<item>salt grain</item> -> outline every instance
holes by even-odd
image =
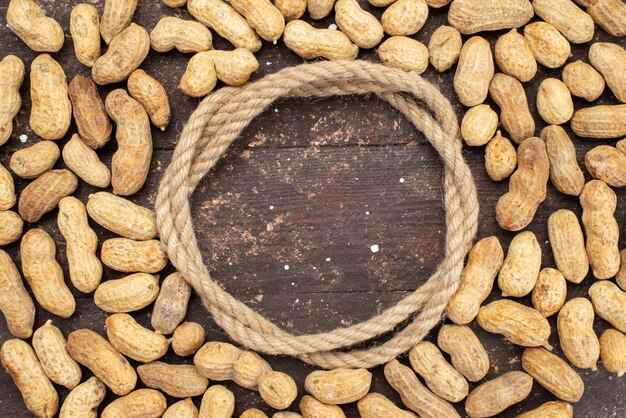
[[[28,138],[28,136],[24,134],[23,134],[19,136],[20,141],[23,143],[27,142]]]
[[[376,244],[375,244],[370,247],[372,248],[370,248],[373,253],[375,253],[379,252],[379,246]]]

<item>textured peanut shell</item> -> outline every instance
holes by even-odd
[[[593,102],[601,96],[605,88],[605,81],[601,74],[589,64],[579,60],[566,65],[562,74],[562,79],[570,92],[574,96],[581,97],[589,102]]]
[[[248,351],[242,351],[237,359],[232,366],[232,380],[237,384],[242,387],[253,390],[258,390],[259,381],[261,377],[272,370],[271,366],[261,356],[254,352]]]
[[[197,418],[199,413],[197,408],[194,404],[190,397],[186,399],[179,401],[171,405],[163,414],[162,418]]]
[[[582,190],[585,182],[584,175],[577,162],[575,146],[563,128],[556,125],[552,125],[543,129],[541,133],[541,137],[545,142],[550,164],[550,178],[552,183],[556,189],[565,194],[574,196],[578,196]]]
[[[161,417],[167,408],[166,398],[159,392],[152,389],[138,389],[120,398],[116,399],[108,405],[103,411],[101,417],[104,418],[122,418],[127,417],[156,418]]]
[[[93,194],[89,195],[86,207],[90,217],[100,225],[120,236],[136,240],[147,240],[155,238],[158,232],[156,226],[156,218],[155,214],[152,210],[138,205],[126,199],[107,192],[98,192]]]
[[[114,194],[126,196],[134,194],[142,188],[147,178],[153,151],[152,138],[150,128],[150,122],[147,114],[143,107],[122,89],[118,89],[111,92],[107,97],[105,103],[106,110],[117,125],[116,138],[119,147],[112,158],[111,167],[112,175],[111,182]]]
[[[64,386],[69,389],[72,389],[80,383],[82,375],[80,367],[70,356],[67,350],[66,341],[61,331],[48,320],[45,324],[34,332],[32,342],[33,347],[47,376],[55,383]]]
[[[385,10],[381,18],[381,23],[385,33],[391,36],[407,36],[415,34],[422,28],[426,21],[429,13],[428,6],[424,0],[397,0]]]
[[[159,361],[156,361],[141,365],[136,369],[141,380],[147,387],[159,390],[173,397],[180,398],[186,398],[203,395],[208,387],[209,380],[199,374],[193,365],[175,365],[164,363]]]
[[[571,127],[575,134],[581,137],[588,138],[619,138],[626,135],[626,105],[603,105],[580,109],[574,113],[571,122]]]
[[[205,25],[212,29],[219,35],[232,43],[235,47],[247,49],[253,52],[258,51],[262,45],[260,39],[244,18],[232,7],[228,4],[220,0],[188,0],[187,7],[192,16]]]
[[[368,49],[373,48],[380,43],[384,35],[383,28],[375,16],[370,13],[363,10],[356,0],[338,0],[335,4],[335,21],[340,30],[347,35],[354,44],[361,48]]]
[[[536,347],[543,346],[549,349],[552,348],[548,342],[551,331],[550,325],[540,312],[534,309],[508,299],[501,299],[493,302],[480,308],[479,312],[476,318],[477,323],[486,331],[503,335],[509,341],[520,346],[531,347]]]
[[[417,418],[414,413],[401,409],[390,400],[383,395],[378,393],[370,393],[357,402],[358,410],[361,418],[377,418],[381,417],[392,418]]]
[[[311,18],[315,20],[319,20],[329,15],[332,10],[336,0],[307,0],[307,6],[308,12]]]
[[[493,77],[489,86],[489,95],[500,108],[500,119],[503,127],[509,134],[514,142],[518,144],[533,136],[535,132],[535,123],[532,115],[529,109],[526,93],[521,83],[516,79],[510,76],[500,73],[496,73]]]
[[[106,387],[97,377],[91,377],[73,389],[67,396],[64,401],[60,411],[59,418],[98,418],[97,410],[106,395]]]
[[[523,142],[518,148],[518,167],[515,173],[511,176],[509,184],[509,191],[499,199],[496,205],[496,219],[502,228],[509,231],[519,231],[531,223],[539,205],[545,200],[547,192],[547,183],[549,175],[549,161],[544,141],[539,138],[531,137]]]
[[[315,371],[309,374],[305,380],[305,390],[319,400],[324,403],[336,405],[354,402],[366,395],[370,388],[372,377],[371,373],[365,369],[350,369],[340,368],[328,371]]]
[[[303,418],[346,418],[346,416],[339,406],[324,404],[313,397],[305,394],[302,398],[299,404],[299,408]]]
[[[626,50],[618,44],[598,42],[591,45],[589,52],[589,60],[592,66],[601,73],[605,80],[607,85],[611,90],[617,99],[623,103],[626,103],[626,71],[623,70],[626,68]]]
[[[471,391],[465,403],[465,409],[468,416],[472,418],[485,417],[491,417],[497,415],[509,407],[526,399],[531,391],[533,383],[533,378],[524,372],[518,371],[511,371],[478,386]]]
[[[275,7],[279,9],[285,20],[288,21],[298,19],[305,13],[307,5],[307,0],[276,0],[274,3]]]
[[[499,37],[495,46],[495,59],[498,66],[503,73],[516,78],[523,83],[529,81],[537,74],[537,63],[524,37],[516,29],[512,29],[509,32]]]
[[[223,386],[219,385],[213,385],[205,393],[202,398],[200,409],[198,417],[201,418],[230,418],[234,412],[235,404],[235,398],[232,392]]]
[[[617,284],[621,287],[622,290],[626,290],[626,249],[622,249],[620,253],[620,258],[621,262],[620,264],[620,268],[616,276],[616,280]]]
[[[31,103],[30,126],[37,135],[44,139],[56,140],[63,138],[69,128],[72,117],[72,110],[71,103],[68,97],[68,87],[66,77],[62,67],[48,54],[43,54],[36,57],[31,64],[30,85]]]
[[[456,28],[463,34],[467,35],[487,31],[492,31],[504,29],[518,28],[526,24],[534,16],[534,10],[529,0],[456,0],[451,5],[448,14],[448,20],[452,26]]]
[[[602,145],[592,149],[585,154],[585,165],[590,174],[595,178],[603,181],[613,187],[622,187],[626,186],[626,154],[614,147],[606,145]]]
[[[594,309],[597,315],[608,322],[622,332],[626,332],[626,292],[621,291],[616,285],[609,281],[600,281],[595,283],[590,287],[589,292]]]
[[[460,32],[456,29],[450,26],[442,25],[433,32],[429,41],[428,45],[430,62],[435,69],[439,72],[445,71],[452,67],[458,60],[462,49],[462,40]]]
[[[454,79],[454,89],[458,96],[461,103],[468,107],[476,106],[484,102],[489,93],[489,87],[494,74],[494,64],[491,49],[489,42],[479,36],[474,36],[465,42],[461,51]]]
[[[25,339],[30,338],[33,332],[33,326],[35,318],[35,306],[30,295],[24,287],[21,276],[16,266],[10,256],[4,251],[0,249],[0,308],[5,318],[9,332],[15,337]]]
[[[571,42],[577,44],[585,43],[592,40],[594,33],[594,23],[593,19],[570,0],[533,0],[533,6],[536,14],[544,20],[552,25],[560,32]]]
[[[504,255],[498,237],[492,236],[483,239],[476,243],[470,252],[465,266],[461,274],[460,285],[447,307],[446,314],[451,321],[460,325],[468,324],[475,318],[482,303],[491,292],[495,278],[502,265]]]
[[[482,146],[489,142],[494,135],[498,125],[498,116],[496,112],[492,110],[489,105],[481,104],[469,109],[465,114],[461,123],[461,134],[467,145],[472,146]]]
[[[437,339],[437,345],[445,352],[450,355],[452,365],[468,380],[472,382],[476,382],[482,379],[489,372],[490,362],[489,357],[484,347],[476,335],[468,326],[462,325],[443,325],[440,329]]]
[[[106,312],[115,313],[122,313],[135,311],[143,308],[147,306],[155,300],[159,292],[158,277],[144,273],[136,273],[116,280],[109,280],[101,284],[96,290],[94,294],[94,302],[98,307]]]
[[[60,151],[58,145],[52,141],[44,140],[37,143],[29,147],[23,148],[16,151],[12,154],[10,161],[9,166],[13,173],[19,177],[26,179],[35,179],[47,171],[52,169],[60,155]]]
[[[7,210],[11,208],[15,205],[17,199],[16,198],[15,188],[13,178],[9,171],[0,163],[0,210]]]
[[[578,368],[596,370],[596,366],[600,355],[600,348],[598,339],[593,329],[594,315],[593,307],[590,301],[584,298],[575,298],[568,301],[561,309],[558,314],[557,325],[560,345],[564,354],[571,363]]]
[[[231,0],[230,3],[234,9],[246,18],[247,22],[250,26],[260,37],[269,42],[276,44],[278,39],[281,37],[285,26],[285,21],[283,16],[279,10],[268,0]]]
[[[614,329],[608,329],[599,337],[600,348],[600,352],[602,363],[606,370],[621,377],[626,373],[626,335]]]
[[[72,105],[74,119],[81,139],[90,147],[94,149],[100,148],[108,142],[111,136],[112,130],[112,125],[107,115],[104,104],[100,97],[95,83],[90,79],[77,74],[71,81],[69,87],[69,95]]]
[[[54,417],[58,409],[59,403],[58,393],[46,375],[33,349],[24,341],[17,339],[11,339],[4,342],[0,351],[0,359],[3,367],[13,380],[20,392],[27,408],[34,416],[41,418],[50,418]]]
[[[562,66],[571,55],[571,46],[565,37],[553,26],[546,22],[538,21],[525,26],[524,31],[524,37],[536,60],[543,65],[549,68],[558,68]]]
[[[294,412],[280,411],[282,412],[277,412],[272,415],[272,418],[302,418],[302,415],[299,414]],[[307,395],[304,397],[307,397],[313,399],[315,399]],[[330,407],[334,407],[338,408],[339,407],[333,406],[328,406]],[[340,416],[345,417],[345,414]],[[339,410],[341,410],[340,407]]]
[[[16,241],[21,237],[23,228],[23,220],[18,214],[10,210],[0,210],[0,246],[11,244]]]
[[[498,131],[488,144],[485,150],[485,166],[488,176],[494,181],[501,181],[508,177],[514,172],[517,165],[517,151],[509,139],[502,136],[500,131]]]
[[[194,364],[202,376],[217,381],[223,381],[232,379],[234,365],[237,361],[243,351],[229,343],[221,342],[206,342],[194,356]]]
[[[545,317],[550,317],[559,311],[565,302],[567,294],[567,286],[566,281],[562,274],[558,270],[551,268],[544,268],[539,274],[536,285],[532,292],[532,305],[537,310]]]
[[[166,16],[159,20],[159,21],[150,33],[151,48],[158,52],[166,52],[175,48],[179,51],[185,53],[206,51],[212,49],[212,36],[210,30],[200,22],[187,20],[172,16]]]
[[[76,305],[73,295],[64,282],[63,270],[56,260],[56,245],[51,236],[42,229],[34,228],[25,233],[20,244],[20,250],[22,269],[23,274],[40,306],[47,311],[64,318],[68,318],[74,313]]]
[[[57,207],[59,201],[64,197],[71,195],[76,189],[78,185],[78,178],[68,170],[62,169],[60,170],[51,170],[44,173],[24,188],[20,196],[18,206],[18,210],[21,216],[25,221],[33,223],[41,219],[43,215]]]
[[[150,48],[150,38],[147,31],[140,26],[133,23],[112,39],[107,52],[97,59],[92,68],[92,77],[95,83],[103,85],[120,82],[126,80],[134,70],[138,68],[147,56]]]
[[[557,356],[542,348],[528,348],[523,352],[522,359],[522,368],[529,374],[542,386],[558,398],[564,401],[571,402],[578,402],[581,398],[584,392],[584,383],[580,376],[563,360]]]
[[[411,38],[400,36],[395,36],[387,39],[377,48],[378,56],[382,63],[391,67],[398,68],[404,71],[412,71],[421,74],[427,69],[429,61],[429,52],[427,47],[418,41]]]
[[[400,363],[394,359],[385,365],[384,370],[385,377],[388,382],[399,394],[404,404],[410,409],[418,414],[421,418],[437,418],[441,417],[460,418],[460,416],[450,403],[434,394],[421,383],[413,371],[408,367]]]
[[[13,119],[20,110],[22,102],[19,90],[22,84],[25,73],[24,65],[21,59],[13,55],[6,55],[0,62],[0,97],[4,97],[0,104],[0,146],[4,144],[10,137],[13,130]]]
[[[188,356],[196,353],[204,343],[205,339],[205,331],[203,326],[194,322],[185,322],[176,328],[173,334],[171,343],[173,351],[178,355],[182,357]]]
[[[535,286],[541,266],[542,254],[541,248],[534,233],[530,231],[523,231],[515,236],[510,244],[507,255],[500,270],[498,278],[498,285],[502,292],[502,297],[523,297],[530,293]]]
[[[270,371],[262,376],[259,380],[258,390],[261,397],[270,407],[280,410],[288,408],[298,396],[298,389],[294,380],[288,375],[284,373],[276,371]]]
[[[99,158],[96,152],[91,148],[75,133],[63,148],[63,160],[67,167],[86,183],[95,187],[106,188],[110,185],[111,174],[108,168]]]
[[[122,32],[131,24],[138,2],[138,0],[106,0],[100,24],[100,32],[106,44],[110,44],[113,38]]]
[[[538,407],[530,411],[521,414],[516,418],[544,418],[548,417],[553,418],[573,418],[573,407],[569,403],[558,401],[551,401],[545,403]]]
[[[140,272],[147,273],[156,273],[164,269],[167,263],[167,256],[163,247],[158,240],[137,241],[126,238],[114,238],[105,241],[102,245],[101,254],[102,262],[107,266],[115,270],[128,273]]]
[[[548,228],[549,238],[556,264],[559,270],[567,280],[573,283],[581,283],[586,276],[589,270],[589,262],[585,246],[584,236],[577,217],[572,211],[562,209],[553,213],[548,220]]]
[[[620,0],[598,0],[587,8],[587,13],[591,16],[595,23],[602,27],[605,31],[614,36],[621,37],[626,35],[626,4]]]
[[[249,408],[242,412],[239,418],[268,418],[266,414],[260,410],[255,408]]]
[[[100,27],[100,19],[97,9],[91,4],[82,3],[76,5],[72,10],[70,17],[70,31],[74,46],[74,52],[79,62],[88,67],[92,67],[101,54]]]
[[[151,318],[151,325],[158,333],[168,335],[173,333],[174,331],[183,320],[187,312],[187,307],[191,293],[191,287],[183,277],[178,273],[172,273],[163,280],[159,294],[155,302]]]
[[[430,342],[422,341],[409,351],[409,357],[411,365],[414,371],[421,376],[430,390],[435,394],[442,398],[454,403],[459,402],[467,397],[469,390],[468,383],[459,371],[458,371],[448,363],[437,346]]]
[[[47,17],[44,10],[33,0],[10,0],[6,12],[6,19],[7,25],[31,50],[39,52],[56,52],[60,50],[64,43],[64,32],[60,25],[52,17]]]
[[[574,112],[574,107],[571,95],[566,85],[561,81],[555,78],[545,78],[542,82],[538,90],[536,104],[539,113],[543,120],[547,123],[555,125],[560,125],[570,120]]]
[[[287,47],[303,58],[308,59],[312,59],[320,57],[330,60],[339,60],[346,59],[351,60],[356,59],[359,51],[358,47],[352,43],[348,37],[340,31],[325,29],[317,29],[302,20],[295,20],[288,23],[285,28],[283,39]]]
[[[153,124],[164,132],[170,121],[171,114],[168,96],[164,88],[157,80],[150,76],[144,70],[137,69],[128,77],[128,90],[132,97],[142,105],[148,114]]]
[[[113,346],[121,353],[137,361],[147,363],[158,359],[164,356],[170,344],[170,340],[138,324],[133,317],[124,313],[117,313],[110,316],[106,319],[106,330],[108,339]]]

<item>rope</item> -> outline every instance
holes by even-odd
[[[162,242],[172,263],[193,287],[212,316],[234,341],[252,350],[274,355],[290,355],[322,368],[357,367],[369,368],[387,362],[415,346],[441,320],[448,302],[457,289],[465,256],[469,250],[477,228],[478,206],[475,185],[468,167],[462,157],[458,123],[450,104],[435,87],[415,74],[364,61],[335,61],[301,65],[283,70],[240,88],[226,87],[212,94],[202,101],[184,128],[170,164],[161,182],[156,202],[157,224]],[[296,335],[286,332],[229,294],[213,280],[202,260],[194,231],[190,208],[190,198],[198,184],[250,122],[279,97],[321,97],[373,93],[396,108],[423,133],[438,153],[445,167],[443,186],[447,228],[444,260],[426,283],[395,305],[364,322],[328,332],[308,335]],[[385,342],[365,349],[344,350],[392,331],[397,332]],[[410,319],[407,326],[398,331],[399,325]]]

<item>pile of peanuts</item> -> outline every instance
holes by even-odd
[[[600,145],[585,154],[585,166],[594,179],[586,183],[571,140],[561,125],[570,121],[573,132],[582,138],[617,139],[626,136],[626,104],[594,106],[574,111],[572,95],[593,103],[608,87],[619,102],[626,103],[626,51],[617,43],[592,43],[588,63],[579,60],[564,67],[561,77],[542,80],[536,99],[538,113],[548,125],[537,138],[523,83],[534,78],[540,65],[557,70],[570,58],[570,45],[591,42],[596,25],[617,38],[626,35],[626,4],[617,0],[553,0],[368,0],[375,7],[386,7],[380,22],[353,0],[213,0],[163,0],[169,7],[186,7],[197,22],[170,16],[162,18],[150,32],[132,21],[139,0],[106,0],[102,16],[92,4],[76,4],[71,13],[70,30],[77,61],[91,69],[91,79],[78,75],[68,84],[63,69],[49,53],[60,51],[66,37],[60,25],[33,0],[9,0],[7,26],[37,55],[30,67],[31,101],[30,127],[42,141],[13,153],[8,170],[0,164],[0,247],[20,240],[21,273],[7,252],[0,249],[0,307],[13,338],[0,349],[1,364],[13,378],[29,411],[37,417],[95,417],[108,389],[119,397],[102,410],[102,417],[232,417],[235,406],[234,393],[216,382],[229,380],[256,392],[275,412],[273,418],[345,418],[340,405],[356,402],[362,418],[416,418],[379,393],[369,393],[373,374],[361,368],[311,372],[297,412],[285,412],[298,397],[297,385],[290,376],[275,370],[257,354],[224,342],[206,342],[202,325],[184,321],[192,288],[177,272],[158,280],[168,261],[159,240],[154,212],[125,198],[138,192],[146,181],[152,156],[151,125],[166,131],[171,117],[167,92],[157,80],[139,68],[150,50],[193,53],[179,86],[187,96],[204,97],[220,82],[236,87],[246,83],[259,65],[254,55],[265,41],[275,43],[279,40],[304,59],[356,59],[360,49],[376,48],[382,63],[402,70],[423,73],[430,64],[440,73],[455,67],[454,90],[467,110],[461,124],[461,135],[468,146],[485,146],[486,173],[496,182],[510,177],[509,190],[496,204],[496,220],[505,231],[521,231],[529,225],[546,196],[548,179],[563,194],[580,197],[583,230],[575,213],[561,208],[550,216],[547,225],[556,268],[542,268],[542,250],[532,231],[518,232],[505,255],[497,237],[482,238],[469,253],[460,286],[446,310],[451,323],[441,326],[435,343],[421,342],[409,352],[410,368],[394,359],[384,367],[384,374],[407,408],[423,417],[460,417],[452,404],[465,400],[465,413],[473,418],[494,416],[529,396],[534,380],[558,398],[519,417],[573,417],[573,404],[583,396],[584,383],[574,368],[596,370],[598,359],[609,372],[621,377],[626,371],[626,250],[619,251],[619,228],[614,215],[618,199],[611,187],[626,187],[626,138],[614,146]],[[35,304],[23,283],[23,275],[39,307],[64,319],[72,316],[77,306],[57,259],[55,242],[45,230],[35,227],[23,233],[24,222],[35,223],[54,209],[65,244],[71,284],[80,292],[92,294],[96,305],[106,313],[106,338],[89,329],[77,329],[66,336],[49,320],[34,332]],[[0,146],[11,137],[14,119],[21,107],[20,87],[26,74],[22,60],[10,55],[0,60]],[[482,382],[490,368],[489,355],[468,324],[475,320],[481,328],[524,348],[520,371],[512,371],[470,389],[470,383]],[[449,26],[438,27],[427,46],[410,37],[422,29],[431,8],[448,7]],[[566,299],[568,282],[580,284],[590,271],[596,279],[587,298]],[[307,10],[312,19],[325,18],[334,8],[338,30],[318,29],[300,19]],[[533,308],[502,298],[483,306],[496,280],[504,298],[531,295]],[[117,147],[109,169],[96,154],[112,137],[114,121]],[[568,362],[551,353],[549,316],[556,315],[559,344]],[[178,356],[194,356],[193,365],[174,365],[159,361],[171,347]],[[91,194],[85,203],[72,196],[81,180],[94,188],[109,189]],[[151,331],[128,314],[152,305]],[[98,256],[98,240],[90,221],[120,236],[103,242]],[[211,29],[236,47],[231,51],[213,50]],[[489,43],[475,33],[510,29],[497,40],[494,54]],[[128,83],[102,100],[97,86],[122,82]],[[593,329],[595,314],[613,326],[598,338]],[[101,283],[104,265],[127,276]],[[31,180],[17,199],[12,175]],[[60,149],[56,141],[65,138],[73,119],[78,131]],[[53,383],[72,390],[61,405]],[[262,418],[267,414],[250,408],[239,417]],[[499,106],[500,116],[483,102],[489,97]],[[95,375],[82,382],[81,364]],[[182,400],[168,407],[163,393]],[[60,156],[68,169],[53,169]],[[142,363],[135,371],[126,358]],[[202,396],[199,410],[190,398]],[[147,388],[135,389],[138,377]],[[498,130],[499,123],[511,141]]]

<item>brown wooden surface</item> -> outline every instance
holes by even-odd
[[[415,131],[400,114],[371,96],[311,100],[281,100],[251,124],[211,175],[202,181],[193,199],[196,229],[205,260],[214,276],[226,289],[285,328],[298,333],[319,332],[361,321],[397,302],[427,279],[441,259],[445,232],[441,194],[441,164],[421,133]],[[173,110],[172,123],[165,133],[152,129],[155,151],[149,179],[144,189],[133,198],[141,204],[152,205],[160,179],[186,120],[200,101],[184,96],[176,87],[190,56],[176,52],[161,54],[151,52],[142,68],[162,82],[169,93]],[[585,396],[575,407],[575,417],[626,417],[626,380],[608,374],[600,364],[597,371],[579,371],[586,384]],[[506,250],[513,235],[500,229],[494,219],[494,204],[507,189],[507,182],[493,183],[484,171],[483,147],[463,151],[476,179],[481,207],[479,237],[497,234]],[[103,333],[105,314],[94,305],[91,297],[74,291],[78,303],[75,315],[66,321],[37,308],[36,328],[50,318],[66,333],[83,326]],[[543,267],[554,266],[546,229],[547,216],[561,207],[581,213],[577,198],[562,196],[552,186],[530,227],[543,245]],[[76,74],[89,75],[89,70],[75,60],[68,25],[71,7],[80,1],[38,0],[66,30],[66,45],[54,57],[61,63],[69,79]],[[522,349],[472,325],[490,353],[492,367],[487,380],[509,370],[519,370]],[[29,127],[29,87],[28,76],[21,90],[24,103],[10,141],[0,149],[0,162],[7,167],[11,152],[39,141]],[[304,62],[280,42],[275,46],[266,43],[257,56],[261,67],[252,79]],[[28,65],[36,55],[5,27],[6,0],[0,6],[0,55],[16,54]],[[0,417],[29,417],[8,374],[1,372]],[[141,0],[134,20],[150,30],[163,15],[189,16],[185,10],[171,10],[157,0]],[[216,326],[194,294],[187,319],[205,324],[208,340],[227,340],[227,336]],[[423,76],[437,85],[452,102],[460,119],[465,111],[456,99],[451,83],[454,69],[440,75],[430,68]],[[501,414],[509,418],[555,398],[536,383],[529,398]],[[274,368],[291,374],[300,386],[312,368],[290,358],[268,358]],[[253,405],[270,413],[257,394],[226,382],[237,398],[236,416]],[[45,216],[40,225],[57,240],[58,257],[67,274],[63,240],[58,231],[54,212]],[[426,44],[435,29],[446,22],[446,9],[432,12],[426,26],[415,37]],[[539,82],[546,77],[559,77],[561,70],[541,69],[537,77],[526,85],[532,107]],[[377,367],[372,388],[400,402]],[[590,276],[580,286],[568,283],[569,297],[583,296],[594,279]],[[617,190],[620,202],[616,216],[622,228],[626,220],[626,191]],[[586,152],[599,142],[574,138],[581,165]],[[116,147],[113,140],[98,154],[108,164]],[[84,201],[95,190],[82,182],[75,195]],[[588,45],[573,46],[573,60],[586,58]],[[594,39],[625,44],[598,29]],[[150,307],[136,314],[141,323],[149,327]],[[11,337],[4,321],[0,321],[0,343]],[[19,265],[19,246],[14,244],[5,248]],[[560,356],[554,318],[550,320],[554,330],[550,341]],[[215,36],[216,49],[232,49],[228,43]],[[608,325],[599,318],[594,324],[598,336]],[[616,103],[615,98],[607,91],[598,103]],[[364,51],[359,58],[377,61],[374,51]],[[168,353],[165,362],[191,362]],[[349,417],[359,416],[353,404],[344,408]],[[114,236],[94,226],[101,240]],[[106,270],[104,280],[122,276]],[[27,181],[16,179],[16,187],[22,190]],[[103,0],[89,0],[102,11]],[[538,135],[543,123],[535,112]],[[102,95],[122,85],[101,88]],[[333,17],[316,24],[327,28]],[[374,254],[369,247],[376,243],[381,250]],[[500,33],[485,35],[493,43]],[[22,134],[29,135],[26,144],[17,139]],[[383,11],[364,6],[379,16]],[[496,288],[489,300],[500,297]],[[587,104],[576,99],[577,109]],[[62,399],[68,391],[58,388]],[[104,405],[114,398],[109,392]],[[456,406],[463,414],[462,402]]]

